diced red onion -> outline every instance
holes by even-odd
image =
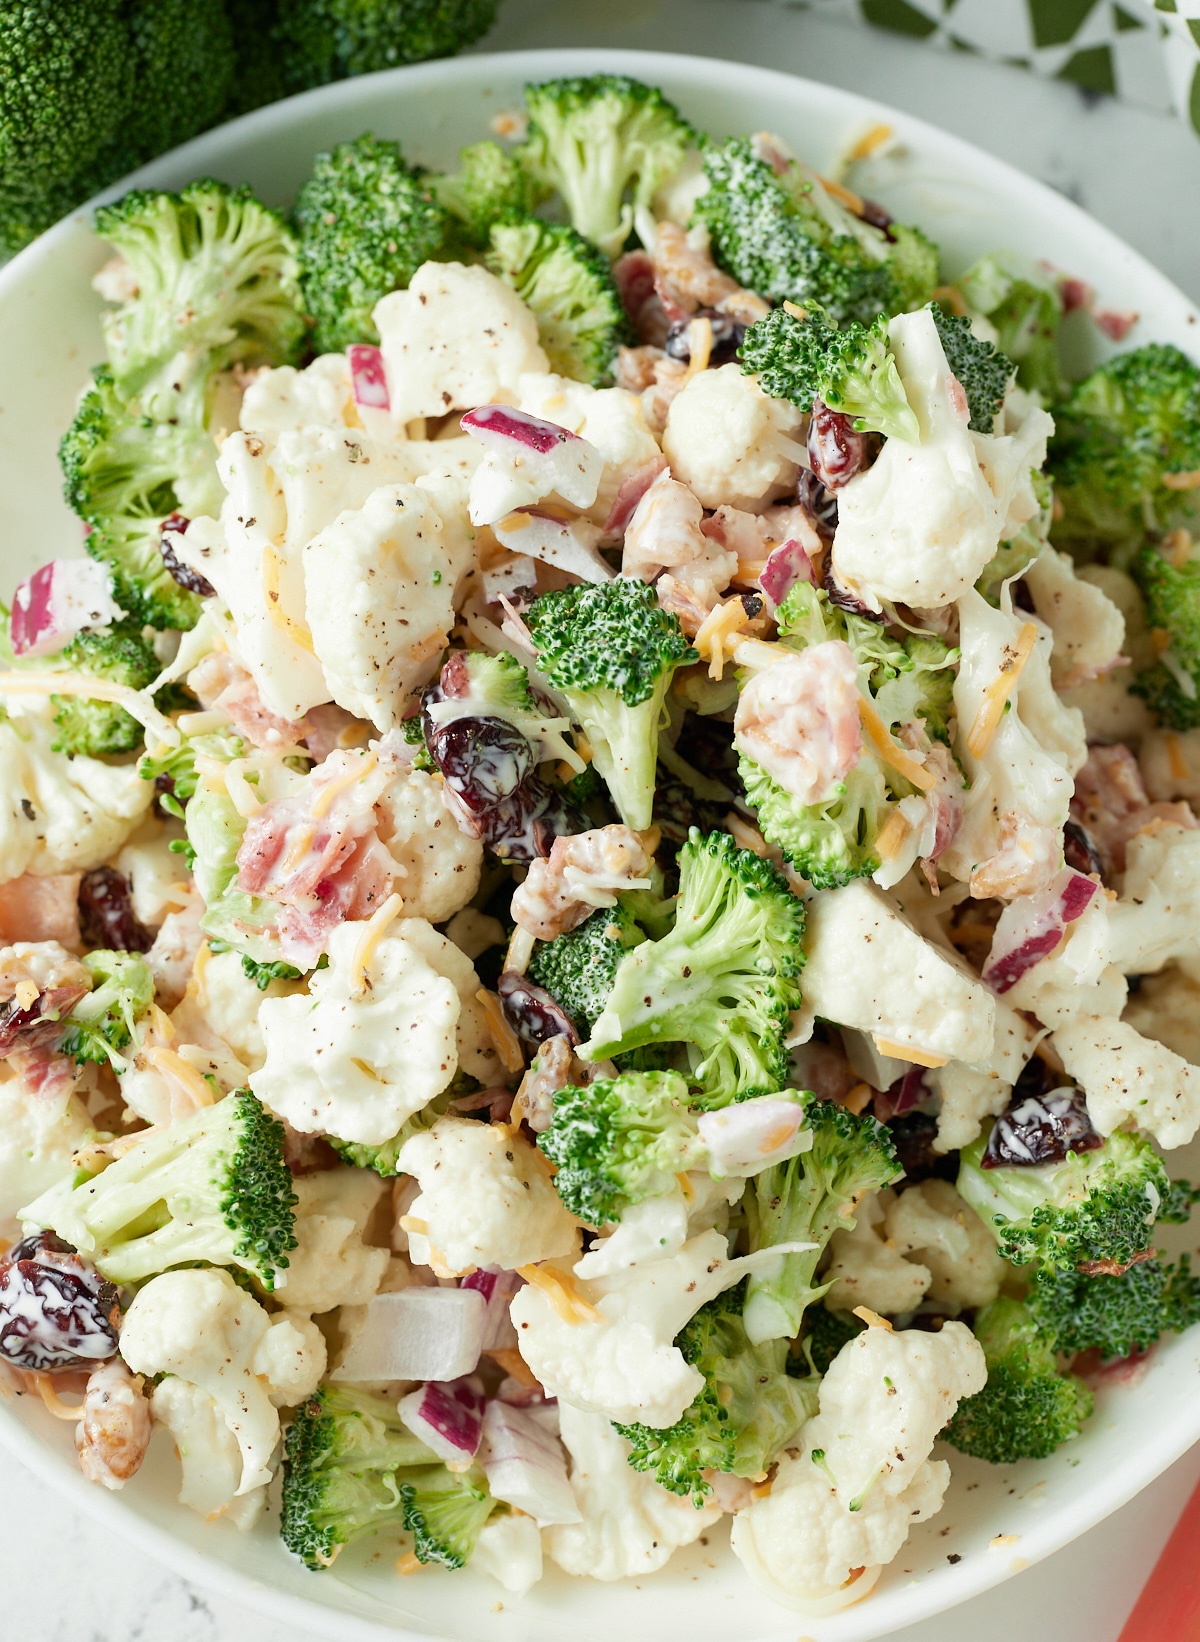
[[[601,537],[601,531],[586,519],[562,519],[534,508],[520,508],[493,522],[492,527],[497,540],[512,552],[542,560],[589,582],[599,584],[613,579],[615,573],[595,548]]]
[[[815,576],[811,560],[802,544],[790,538],[772,550],[758,579],[758,586],[774,606],[778,607],[796,583],[804,581],[815,585]]]
[[[376,346],[356,344],[347,349],[351,378],[353,398],[357,406],[390,411],[390,398],[383,357],[380,349]]]
[[[462,429],[484,447],[485,455],[471,480],[469,513],[473,524],[492,525],[513,511],[556,495],[576,509],[594,505],[605,464],[604,457],[590,442],[562,427],[509,406],[487,405],[467,413],[461,420]],[[517,551],[529,551],[522,545]]]
[[[487,1303],[478,1291],[459,1288],[415,1287],[376,1295],[367,1303],[361,1324],[353,1331],[341,1364],[332,1377],[345,1383],[370,1383],[396,1380],[451,1381],[476,1370],[488,1319]]]
[[[1108,309],[1094,311],[1093,316],[1096,325],[1107,337],[1116,342],[1123,341],[1140,317],[1137,312],[1125,312]]]
[[[512,407],[500,405],[485,405],[466,413],[461,419],[462,429],[489,449],[507,452],[514,443],[545,456],[567,442],[584,443],[579,436],[556,424],[548,422]]]
[[[518,1409],[498,1400],[489,1401],[483,1420],[483,1441],[479,1457],[493,1497],[513,1506],[534,1518],[539,1528],[582,1521],[567,1474],[566,1461],[561,1442],[532,1409]]]
[[[881,1122],[886,1122],[915,1108],[930,1094],[926,1082],[926,1069],[912,1064],[902,1076],[894,1081],[886,1091],[876,1092],[873,1101],[874,1116]]]
[[[1094,881],[1071,868],[1064,868],[1044,891],[1015,899],[1003,911],[995,929],[991,950],[981,977],[998,995],[1007,992],[1033,967],[1056,950],[1070,925],[1086,911],[1099,891]]]
[[[513,1349],[517,1344],[516,1332],[509,1314],[511,1301],[518,1289],[523,1286],[523,1281],[514,1271],[480,1269],[460,1280],[460,1288],[473,1289],[483,1295],[489,1311],[482,1346],[483,1351]]]
[[[698,1121],[699,1136],[707,1150],[710,1171],[715,1176],[750,1174],[806,1150],[812,1145],[812,1135],[804,1126],[805,1109],[796,1102],[764,1095],[717,1111],[700,1114]]]
[[[14,654],[19,657],[34,657],[59,651],[84,628],[107,626],[124,614],[112,599],[110,574],[104,566],[93,559],[51,560],[18,585],[14,593],[10,622],[10,636]]]
[[[448,1465],[465,1467],[473,1460],[481,1442],[483,1416],[486,1402],[481,1383],[474,1375],[447,1383],[429,1382],[399,1401],[398,1410],[402,1422]]]

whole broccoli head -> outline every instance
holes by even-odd
[[[121,623],[107,632],[80,632],[55,658],[73,672],[113,682],[141,691],[157,677],[161,669],[152,647],[146,643],[138,625]],[[98,756],[132,751],[142,743],[143,727],[119,705],[80,696],[51,698],[55,708],[54,719],[58,732],[53,748],[71,755]]]
[[[475,250],[486,250],[493,225],[520,221],[528,217],[543,193],[512,154],[493,141],[488,140],[464,148],[460,151],[458,172],[429,175],[424,179],[439,203],[460,225],[459,231]]]
[[[857,1116],[832,1101],[812,1100],[808,1110],[808,1125],[813,1135],[812,1149],[754,1176],[745,1199],[752,1251],[788,1241],[813,1242],[812,1250],[781,1255],[776,1267],[756,1270],[750,1277],[744,1316],[747,1333],[752,1341],[796,1338],[807,1308],[824,1294],[829,1284],[814,1284],[815,1270],[834,1230],[854,1227],[854,1208],[864,1195],[894,1183],[904,1173],[887,1129],[870,1116]]]
[[[1036,1270],[1028,1298],[1030,1312],[1058,1351],[1072,1354],[1096,1349],[1102,1358],[1123,1358],[1136,1351],[1146,1351],[1165,1333],[1180,1332],[1200,1320],[1200,1278],[1191,1276],[1189,1256],[1184,1255],[1173,1265],[1154,1258],[1138,1261],[1122,1273],[1087,1275],[1069,1270]]]
[[[1077,385],[1055,409],[1056,434],[1050,442],[1048,462],[1059,506],[1051,539],[1076,552],[1106,548],[1125,560],[1142,544],[1147,531],[1168,529],[1175,524],[1196,526],[1197,490],[1171,488],[1169,476],[1200,471],[1200,370],[1180,349],[1164,344],[1148,344],[1112,358]]]
[[[133,1062],[125,1052],[135,1040],[138,1022],[153,1002],[155,986],[150,967],[141,955],[124,951],[98,950],[86,954],[82,961],[93,977],[92,990],[78,1002],[64,1023],[65,1033],[57,1049],[80,1062],[110,1063],[119,1072],[128,1070]]]
[[[538,942],[530,961],[529,976],[550,994],[576,1025],[584,1037],[602,1013],[610,993],[618,966],[626,952],[646,939],[646,934],[625,904],[618,902],[617,907],[597,909],[580,925],[548,942]]]
[[[1002,1256],[1020,1266],[1036,1259],[1044,1271],[1070,1271],[1088,1262],[1128,1263],[1147,1250],[1158,1211],[1171,1192],[1166,1168],[1148,1138],[1119,1129],[1095,1149],[1068,1153],[1062,1162],[1002,1167],[985,1166],[991,1124],[961,1155],[957,1189],[994,1234]]]
[[[586,584],[541,594],[524,617],[537,647],[540,668],[553,688],[562,694],[591,745],[595,766],[607,785],[623,821],[637,831],[651,826],[659,733],[666,696],[675,669],[696,659],[675,614],[662,610],[653,587],[634,579],[621,577],[603,584]]]
[[[1158,662],[1139,672],[1129,689],[1144,699],[1163,725],[1176,730],[1188,730],[1200,725],[1200,560],[1191,559],[1177,567],[1154,546],[1146,546],[1135,556],[1131,569],[1146,602],[1146,618],[1151,630],[1166,637]]]
[[[1077,1434],[1092,1411],[1093,1395],[1077,1376],[1059,1373],[1053,1337],[1045,1335],[1035,1314],[1017,1300],[1001,1297],[982,1309],[975,1321],[974,1333],[985,1354],[988,1380],[982,1391],[962,1401],[941,1436],[960,1451],[995,1464],[1012,1464],[1023,1458],[1044,1458]]]
[[[710,1470],[758,1480],[797,1430],[817,1409],[817,1376],[798,1378],[787,1373],[787,1343],[779,1339],[752,1346],[742,1320],[746,1280],[701,1307],[674,1340],[684,1359],[704,1376],[705,1385],[681,1418],[670,1427],[659,1429],[641,1424],[615,1425],[632,1447],[627,1462],[673,1494],[689,1496],[699,1509],[713,1490],[703,1472]]]
[[[353,343],[378,343],[379,337],[371,314],[376,304],[391,291],[405,288],[419,267],[443,251],[450,220],[428,184],[407,165],[397,144],[366,134],[319,155],[297,198],[292,217],[299,241],[300,283],[304,308],[313,326],[312,343],[318,353],[341,350]]]
[[[277,1269],[288,1265],[287,1252],[295,1247],[292,1178],[284,1159],[284,1129],[248,1091],[237,1091],[140,1141],[98,1175],[75,1186],[69,1176],[20,1212],[21,1219],[55,1230],[88,1256],[103,1274],[116,1283],[137,1282],[175,1266],[196,1262],[237,1266],[251,1273],[268,1291],[274,1287]],[[105,958],[143,963],[124,954],[104,954]]]
[[[498,0],[273,0],[260,11],[282,71],[282,85],[275,91],[268,80],[264,101],[349,77],[376,72],[419,61],[452,55],[483,36],[495,20]]]
[[[680,879],[675,926],[662,939],[640,943],[621,960],[603,1014],[595,1022],[586,1052],[595,1061],[654,1044],[685,1043],[701,1105],[711,1108],[783,1089],[787,1083],[789,1059],[785,1044],[791,1011],[800,1005],[799,975],[803,962],[804,907],[777,869],[747,850],[739,850],[729,834],[714,832],[704,837],[694,828],[678,856]]]
[[[527,140],[518,152],[519,161],[540,186],[562,194],[572,226],[611,258],[618,255],[628,238],[637,207],[648,206],[655,192],[680,166],[694,136],[691,128],[661,91],[619,74],[602,74],[527,85],[525,95],[530,121]]]
[[[934,302],[930,306],[950,369],[966,395],[970,413],[969,426],[974,431],[991,434],[994,421],[1013,377],[1015,368],[1013,362],[992,344],[975,337],[967,317],[948,314]]]
[[[747,330],[739,354],[745,374],[756,374],[765,392],[810,411],[816,398],[837,412],[853,418],[856,431],[873,431],[915,443],[920,439],[920,427],[908,401],[894,359],[888,347],[887,316],[881,313],[869,326],[853,320],[839,329],[817,305],[811,303],[803,320],[779,307]]]
[[[612,384],[618,345],[631,339],[630,326],[606,256],[571,227],[547,225],[534,217],[519,221],[495,223],[491,230],[487,266],[513,288],[538,319],[539,339],[554,372],[598,387]]]
[[[1063,301],[1055,284],[1011,272],[1000,258],[991,254],[979,260],[957,283],[970,308],[984,315],[997,330],[999,350],[1016,365],[1018,382],[1025,388],[1038,391],[1046,403],[1053,404],[1065,389],[1058,349],[1058,334],[1063,313]]]

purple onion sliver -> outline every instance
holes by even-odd
[[[579,440],[579,436],[559,426],[508,406],[486,405],[466,413],[461,419],[462,430],[483,443],[506,441],[515,443],[543,454],[549,453],[565,442]]]
[[[377,346],[357,344],[347,348],[353,397],[356,404],[373,409],[390,410],[390,396],[382,353]]]
[[[803,581],[815,584],[813,565],[803,545],[794,539],[789,539],[772,550],[758,579],[758,586],[774,606],[778,607],[797,583]]]

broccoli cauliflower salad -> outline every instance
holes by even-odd
[[[859,1600],[946,1494],[955,1451],[1001,1465],[1046,1457],[1081,1433],[1100,1377],[1200,1319],[1200,1280],[1157,1250],[1160,1224],[1186,1221],[1195,1194],[1163,1158],[1200,1128],[1200,660],[1200,369],[1175,348],[1148,342],[1068,381],[1057,348],[1063,310],[1087,305],[1081,282],[988,256],[951,282],[932,241],[762,134],[725,140],[694,130],[656,89],[601,75],[528,87],[528,112],[436,174],[370,134],[319,156],[287,219],[223,183],[132,194],[98,211],[105,352],[60,447],[68,500],[84,522],[87,556],[44,564],[11,595],[0,689],[0,1370],[73,1423],[83,1474],[110,1490],[133,1480],[157,1424],[178,1453],[182,1504],[243,1530],[276,1515],[286,1549],[317,1573],[358,1540],[412,1571],[472,1567],[523,1594],[548,1565],[603,1581],[649,1575],[725,1517],[747,1576],[781,1603],[820,1614]]]

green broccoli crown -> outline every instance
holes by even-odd
[[[586,584],[541,595],[524,617],[538,647],[540,667],[552,686],[563,694],[573,716],[588,736],[597,770],[605,781],[624,822],[636,830],[648,828],[652,819],[659,736],[667,692],[675,669],[696,659],[675,614],[662,610],[653,587],[634,579],[621,577],[603,584]]]
[[[107,632],[81,632],[55,658],[75,673],[115,682],[141,691],[157,677],[161,669],[152,647],[144,641],[139,627],[134,624],[119,624]],[[52,697],[58,733],[53,748],[71,755],[98,756],[132,751],[142,743],[143,728],[130,714],[116,704],[80,697]]]
[[[99,950],[86,954],[82,961],[93,977],[92,990],[77,1003],[65,1022],[66,1032],[58,1050],[81,1062],[109,1062],[119,1071],[128,1070],[129,1062],[122,1053],[135,1039],[137,1023],[154,999],[154,979],[148,964],[140,955],[123,951]]]
[[[1058,349],[1058,334],[1063,312],[1062,298],[1054,284],[1012,274],[998,257],[988,255],[975,264],[958,283],[969,306],[986,316],[997,331],[999,350],[1016,364],[1018,381],[1024,388],[1039,391],[1047,404],[1059,399],[1064,387]]]
[[[1191,1276],[1189,1256],[1183,1255],[1174,1266],[1154,1258],[1141,1260],[1118,1275],[1087,1275],[1067,1270],[1036,1269],[1029,1296],[1030,1311],[1059,1351],[1073,1354],[1096,1349],[1103,1358],[1123,1358],[1136,1351],[1146,1351],[1166,1332],[1180,1332],[1200,1320],[1200,1279]]]
[[[659,90],[622,75],[601,74],[526,85],[525,98],[530,120],[527,140],[518,152],[520,162],[538,184],[562,194],[572,226],[609,256],[616,257],[628,237],[636,208],[648,206],[656,190],[679,168],[694,137],[692,128]]]
[[[597,386],[611,386],[618,346],[633,336],[606,256],[570,226],[552,226],[532,217],[522,221],[503,221],[492,225],[487,266],[515,290],[537,318],[540,341],[554,372]]]
[[[965,392],[970,412],[969,427],[978,432],[991,434],[994,421],[1013,377],[1015,368],[1013,362],[989,342],[982,341],[974,335],[969,318],[946,314],[935,302],[930,305],[950,370]]]
[[[161,548],[161,519],[114,516],[92,525],[84,543],[88,555],[106,566],[113,579],[113,597],[134,620],[161,630],[189,630],[199,620],[200,602],[195,594],[179,584],[166,568]]]
[[[130,39],[135,65],[135,94],[121,135],[130,160],[125,169],[169,150],[220,120],[238,67],[234,57],[232,31],[224,0],[138,0],[130,9]]]
[[[378,1528],[404,1527],[405,1508],[396,1483],[397,1473],[435,1465],[435,1455],[401,1423],[393,1400],[347,1387],[325,1384],[298,1409],[286,1433],[281,1528],[283,1543],[313,1571],[328,1567],[343,1546]]]
[[[703,1472],[712,1470],[758,1480],[800,1425],[817,1410],[816,1379],[788,1375],[786,1342],[779,1339],[752,1346],[742,1321],[746,1280],[702,1306],[674,1341],[687,1363],[701,1371],[706,1383],[679,1421],[663,1430],[641,1424],[615,1425],[632,1447],[627,1461],[637,1471],[650,1474],[658,1484],[676,1495],[690,1496],[699,1509],[712,1490]]]
[[[516,221],[528,216],[538,202],[540,192],[529,173],[520,166],[515,158],[496,143],[488,140],[463,148],[459,155],[459,169],[456,173],[432,175],[425,179],[440,205],[461,223],[466,237],[476,249],[487,249],[492,225]]]
[[[873,756],[864,755],[823,803],[805,807],[758,764],[744,755],[739,756],[738,772],[749,805],[767,842],[779,848],[788,861],[815,889],[836,888],[877,871],[881,861],[874,844],[893,807],[886,778]]]
[[[469,1091],[474,1085],[469,1079],[466,1090],[460,1086],[461,1073],[450,1086],[422,1109],[408,1118],[395,1136],[379,1145],[350,1142],[331,1135],[325,1137],[344,1162],[355,1167],[370,1169],[386,1178],[393,1178],[399,1174],[397,1162],[400,1151],[411,1136],[428,1131],[448,1109],[452,1098]]]
[[[858,1317],[850,1313],[829,1309],[822,1303],[809,1305],[804,1314],[803,1354],[810,1360],[813,1371],[823,1376],[844,1345],[857,1336],[867,1325]]]
[[[1093,1409],[1093,1394],[1079,1378],[1058,1372],[1054,1348],[1027,1307],[1016,1300],[1001,1297],[984,1308],[976,1319],[975,1334],[985,1354],[988,1374],[984,1389],[963,1401],[941,1435],[960,1451],[995,1464],[1012,1464],[1023,1458],[1044,1458],[1077,1434]]]
[[[1062,515],[1054,523],[1052,538],[1061,545],[1073,542],[1107,543],[1116,548],[1139,544],[1148,528],[1167,528],[1176,519],[1195,522],[1195,491],[1173,491],[1163,483],[1166,475],[1200,469],[1200,370],[1180,349],[1164,344],[1148,344],[1110,359],[1079,384],[1055,410],[1056,432],[1050,444],[1049,465]]]
[[[249,67],[250,84],[243,84],[243,72],[234,88],[237,112],[333,81],[453,54],[485,35],[495,20],[498,0],[285,0],[241,0],[231,10],[239,51],[239,68]]]
[[[785,1044],[790,1014],[802,1001],[797,979],[803,963],[804,908],[778,870],[749,851],[738,849],[729,834],[692,830],[679,855],[680,886],[674,928],[660,939],[635,946],[621,961],[604,1012],[594,1024],[588,1053],[597,1060],[655,1043],[686,1043],[699,1104],[713,1108],[781,1089],[787,1082],[789,1059]]]
[[[96,212],[96,230],[124,256],[137,286],[137,295],[105,318],[104,329],[116,387],[123,398],[140,397],[144,408],[157,416],[172,415],[181,380],[185,391],[195,377],[205,378],[240,361],[288,362],[296,356],[305,332],[300,312],[296,245],[281,217],[244,189],[203,178],[176,194],[138,190]]]
[[[1167,635],[1168,643],[1158,662],[1138,674],[1130,689],[1143,698],[1164,725],[1180,731],[1200,726],[1200,560],[1193,559],[1176,568],[1155,546],[1146,546],[1139,552],[1132,565],[1133,574],[1145,598],[1148,626]]]
[[[744,374],[756,374],[765,391],[809,411],[817,398],[839,413],[853,418],[857,432],[873,431],[915,443],[920,439],[920,427],[909,403],[888,343],[888,318],[881,312],[869,326],[853,320],[840,329],[822,310],[811,304],[803,320],[779,307],[747,330],[740,351]]]
[[[551,995],[584,1035],[604,1011],[619,964],[627,951],[647,938],[630,910],[620,902],[615,907],[598,909],[576,928],[536,946],[528,967],[531,978]]]
[[[1171,1194],[1165,1165],[1147,1138],[1122,1130],[1114,1131],[1099,1149],[1068,1153],[1063,1162],[996,1168],[981,1166],[991,1126],[962,1152],[957,1189],[995,1235],[1002,1255],[1019,1266],[1036,1258],[1046,1271],[1071,1270],[1084,1263],[1113,1261],[1126,1265],[1147,1249],[1158,1210]]]
[[[468,691],[473,711],[483,716],[493,715],[511,718],[514,722],[523,717],[537,714],[539,709],[530,689],[526,668],[509,652],[466,651],[461,654],[468,674]]]
[[[300,282],[304,307],[313,324],[313,346],[318,353],[341,350],[353,343],[378,343],[379,337],[371,314],[376,304],[390,292],[406,287],[421,264],[438,256],[446,240],[450,220],[427,182],[407,165],[397,144],[367,134],[319,155],[296,200],[293,217],[299,240]]]
[[[69,1180],[52,1188],[21,1216],[52,1228],[89,1254],[100,1271],[116,1283],[137,1282],[171,1267],[196,1262],[241,1266],[271,1290],[277,1268],[288,1265],[287,1251],[295,1247],[292,1179],[284,1159],[284,1127],[247,1091],[237,1091],[142,1141],[94,1177],[74,1187]]]
[[[481,1530],[495,1507],[482,1472],[453,1473],[444,1464],[428,1470],[412,1472],[410,1481],[400,1483],[404,1527],[413,1534],[415,1555],[421,1564],[435,1563],[451,1570],[461,1569],[470,1558]]]
[[[687,1082],[671,1070],[626,1073],[614,1079],[599,1079],[585,1087],[568,1087],[555,1093],[552,1125],[537,1137],[540,1149],[558,1166],[554,1184],[562,1202],[577,1218],[594,1227],[619,1220],[630,1205],[673,1190],[676,1175],[702,1164],[706,1153],[698,1135],[696,1117],[690,1106]]]
[[[863,1196],[894,1183],[904,1173],[888,1130],[869,1115],[858,1116],[834,1102],[813,1099],[808,1108],[808,1125],[814,1134],[811,1150],[755,1175],[746,1198],[752,1251],[791,1241],[813,1242],[812,1250],[784,1255],[777,1269],[752,1274],[744,1316],[751,1340],[792,1339],[799,1334],[806,1307],[818,1300],[829,1285],[813,1285],[817,1264],[835,1229],[854,1227],[854,1208]]]

